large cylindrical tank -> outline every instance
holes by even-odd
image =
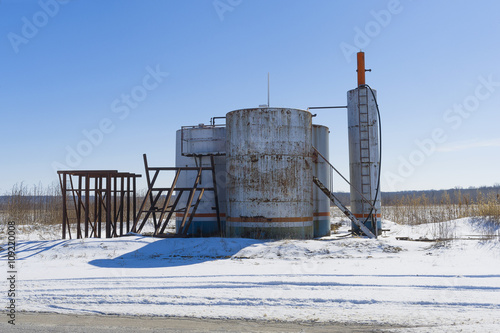
[[[225,188],[226,184],[226,160],[225,156],[226,134],[226,128],[221,126],[199,124],[201,125],[184,127],[176,132],[176,167],[211,167],[210,155],[214,155],[218,199],[221,224],[220,232],[215,207],[214,191],[205,191],[188,230],[188,235],[199,237],[206,236],[219,236],[225,231],[226,192]],[[181,171],[176,187],[192,188],[197,175],[197,171]],[[213,179],[211,171],[202,171],[201,182],[197,187],[213,187]],[[184,192],[179,202],[178,207],[185,207],[189,196],[189,192]],[[176,231],[179,232],[183,217],[183,213],[176,213]],[[195,197],[197,199],[198,192]]]
[[[317,186],[313,186],[313,211],[314,237],[328,236],[331,232],[330,224],[330,200]],[[313,146],[329,161],[329,131],[328,127],[314,124],[312,127],[312,134]],[[323,158],[315,155],[313,159],[313,176],[317,177],[331,192],[331,168]]]
[[[351,202],[351,212],[374,233],[381,228],[381,212],[379,179],[380,167],[379,144],[379,128],[376,103],[376,91],[372,93],[368,87],[361,86],[348,92],[348,126],[350,169],[350,182],[358,191],[351,188],[350,194]],[[358,226],[353,223],[352,228],[355,234],[361,233]],[[374,204],[375,210],[373,210],[370,204]]]
[[[269,238],[313,238],[312,169],[312,116],[308,111],[284,108],[255,108],[230,111],[226,116],[227,142],[226,146],[227,176],[227,202],[226,235],[230,237]]]

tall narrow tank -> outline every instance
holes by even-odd
[[[227,140],[226,148],[227,176],[227,201],[226,236],[233,237],[266,238],[312,238],[314,234],[313,226],[312,179],[312,115],[307,111],[295,109],[267,108],[242,109],[229,112],[226,116]]]
[[[330,200],[317,186],[313,186],[313,211],[314,233],[314,237],[328,236],[331,232],[330,221]],[[314,124],[312,127],[312,134],[313,146],[329,161],[329,131],[328,127]],[[321,182],[331,190],[331,168],[323,158],[315,155],[313,158],[313,176],[317,177]]]
[[[379,174],[380,170],[379,141],[379,128],[376,103],[376,91],[372,93],[368,87],[361,84],[358,88],[348,91],[348,126],[349,146],[350,168],[350,182],[358,191],[351,189],[350,195],[351,201],[351,210],[353,214],[371,230],[374,234],[381,229],[381,214]],[[358,226],[353,223],[352,225],[353,233],[357,234],[361,233]],[[372,209],[372,204],[375,209]]]
[[[226,182],[226,160],[225,156],[226,134],[226,128],[221,126],[201,124],[197,126],[184,127],[176,132],[176,167],[197,167],[201,166],[206,167],[211,167],[210,155],[214,156],[221,225],[221,232],[225,231],[226,192],[225,188]],[[214,191],[205,191],[188,230],[188,235],[199,237],[206,236],[220,236],[220,234],[215,207]],[[176,187],[182,187],[191,188],[196,180],[197,171],[183,171],[180,175]],[[213,179],[211,171],[203,171],[199,186],[208,187],[213,187]],[[185,207],[189,194],[185,192],[180,199],[178,207]],[[179,213],[176,217],[176,231],[178,232],[182,222],[183,214]]]

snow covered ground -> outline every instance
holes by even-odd
[[[18,242],[16,251],[18,278],[17,310],[82,314],[108,314],[197,317],[202,318],[238,318],[268,320],[364,323],[384,323],[408,327],[394,330],[400,332],[499,332],[500,327],[500,243],[498,239],[478,240],[476,236],[481,234],[478,223],[472,219],[461,219],[440,225],[400,226],[385,220],[383,228],[392,230],[377,240],[346,237],[348,226],[343,226],[338,234],[320,239],[303,241],[295,240],[265,241],[245,239],[204,238],[182,239],[157,239],[135,235],[115,239],[35,240],[36,232],[18,231]],[[444,242],[399,241],[395,237],[430,238],[443,228],[452,229],[453,235],[462,239]],[[60,237],[57,229],[39,232],[40,237]],[[7,271],[5,253],[0,251],[2,268]],[[8,290],[6,280],[2,279],[1,290]],[[7,293],[2,291],[2,302],[7,304]],[[2,248],[6,238],[2,235]]]

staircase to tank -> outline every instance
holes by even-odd
[[[146,224],[148,219],[152,218],[154,229],[153,236],[166,235],[165,231],[168,224],[174,213],[178,214],[182,214],[182,221],[177,234],[171,234],[169,235],[183,237],[187,236],[187,232],[205,191],[214,191],[215,207],[219,231],[221,231],[221,225],[216,182],[214,157],[211,155],[211,167],[149,167],[147,160],[146,154],[143,155],[146,173],[146,178],[148,185],[148,189],[140,207],[132,228],[132,232],[140,233]],[[155,187],[160,171],[174,171],[175,175],[170,187]],[[177,187],[176,185],[182,172],[196,172],[197,174],[192,187]],[[203,171],[211,171],[213,182],[213,187],[206,187],[200,186],[201,182],[201,176]],[[179,204],[180,200],[184,193],[188,193],[188,197],[185,205]],[[175,200],[171,202],[174,192],[176,192]],[[154,172],[152,178],[150,172]],[[149,201],[149,205],[146,210],[146,207]]]
[[[370,238],[377,238],[377,236],[369,229],[357,218],[354,215],[348,208],[344,206],[336,196],[316,177],[313,177],[313,181],[315,185],[319,187],[319,188],[331,201],[336,206],[356,225],[357,225],[364,234]],[[313,147],[314,153],[326,161],[329,166],[335,171],[352,187],[349,181],[344,177],[340,173],[315,147]],[[364,200],[368,205],[372,206],[375,212],[376,210],[368,200],[361,194]]]
[[[321,183],[317,177],[313,177],[313,181],[319,188],[323,193],[329,197],[332,202],[354,223],[370,238],[376,238],[376,236],[360,221],[353,215],[351,211],[344,206],[336,196]]]

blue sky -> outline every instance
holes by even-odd
[[[41,182],[45,185],[57,180],[55,168],[80,169],[115,169],[143,174],[142,154],[147,152],[151,165],[174,165],[175,131],[182,126],[209,122],[210,118],[241,108],[254,107],[267,102],[267,72],[271,74],[271,105],[306,109],[310,106],[346,105],[346,91],[356,86],[355,51],[366,51],[367,81],[378,93],[383,129],[382,191],[434,189],[500,184],[500,84],[499,1],[384,1],[202,0],[195,1],[141,0],[85,0],[55,1],[1,0],[0,5],[0,110],[2,117],[0,134],[1,164],[0,194],[6,193],[15,183],[35,184]],[[331,160],[347,177],[348,171],[347,120],[345,109],[317,111],[315,122],[330,127]],[[337,176],[335,183],[336,190],[349,190]]]

